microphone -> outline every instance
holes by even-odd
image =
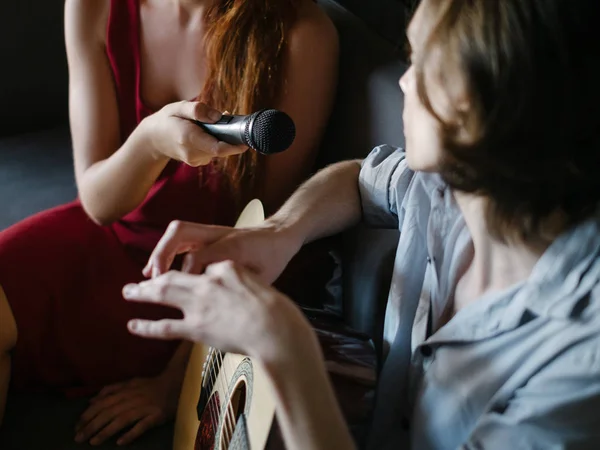
[[[204,130],[218,139],[232,145],[245,145],[264,155],[268,155],[281,152],[290,147],[296,137],[295,125],[290,116],[283,112],[273,109],[263,109],[248,115],[224,115],[215,123],[194,122]]]

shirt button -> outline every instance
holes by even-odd
[[[433,352],[433,350],[431,346],[429,345],[424,345],[420,347],[420,351],[423,356],[427,358],[428,357],[432,356]]]
[[[432,260],[430,256],[427,256],[427,263],[430,264]]]

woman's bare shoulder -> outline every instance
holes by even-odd
[[[64,18],[67,37],[70,35],[75,39],[104,44],[106,37],[106,28],[110,11],[110,0],[96,0],[92,1],[86,0],[66,0]]]
[[[323,50],[336,52],[339,44],[337,30],[334,24],[324,10],[316,3],[312,0],[302,0],[300,4],[298,19],[290,34],[290,40],[292,49],[304,42],[321,46]]]

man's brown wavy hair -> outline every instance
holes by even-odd
[[[496,238],[526,242],[549,243],[565,230],[597,213],[600,200],[600,38],[598,34],[600,5],[599,0],[423,0],[434,26],[422,52],[425,57],[415,62],[418,91],[421,101],[441,124],[445,152],[441,170],[442,177],[453,189],[488,197],[486,219],[489,230]],[[456,68],[464,81],[468,105],[466,109],[455,108],[452,121],[444,121],[434,110],[428,97],[424,72],[437,69],[437,77],[450,93],[453,77],[447,73]]]
[[[299,4],[301,0],[215,0],[205,13],[205,21],[207,28],[205,43],[207,54],[207,81],[198,99],[219,110],[242,115],[249,114],[259,109],[273,107],[285,88],[284,69],[289,33],[297,18]],[[253,151],[248,151],[243,154],[230,157],[220,164],[227,177],[236,197],[252,195],[249,191],[254,187],[254,181],[260,170],[258,154]]]

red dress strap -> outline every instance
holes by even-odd
[[[111,66],[115,84],[119,109],[121,133],[122,140],[125,141],[141,120],[152,112],[145,107],[139,95],[140,89],[140,27],[139,0],[111,0],[110,14],[107,27],[106,50]]]

